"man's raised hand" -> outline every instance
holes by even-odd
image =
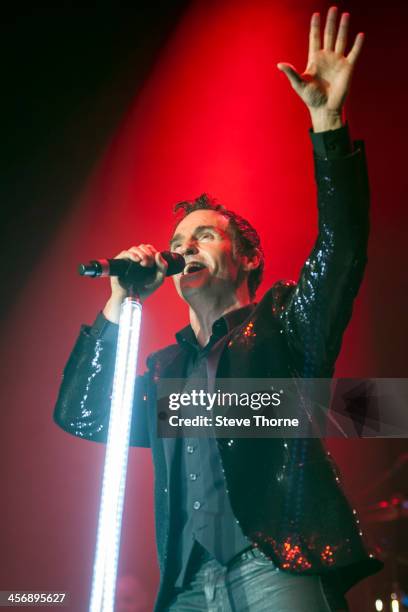
[[[328,12],[325,26],[322,47],[320,28],[320,13],[314,13],[311,20],[309,39],[309,50],[307,66],[304,73],[300,74],[290,63],[278,63],[277,67],[286,74],[292,86],[307,106],[311,115],[314,131],[321,131],[329,129],[336,129],[342,125],[341,117],[344,101],[349,90],[353,69],[362,47],[364,39],[364,33],[358,34],[349,53],[345,55],[349,22],[349,13],[343,13],[337,30],[337,7],[331,7]]]

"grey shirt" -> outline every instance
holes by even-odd
[[[251,546],[251,542],[245,537],[234,515],[231,507],[217,444],[215,437],[210,436],[205,438],[193,438],[185,437],[178,440],[174,469],[179,473],[174,499],[178,509],[173,513],[176,523],[172,527],[177,535],[174,550],[178,573],[175,587],[183,587],[191,554],[196,543],[200,545],[224,566],[236,555]],[[195,389],[209,390],[214,383],[215,373],[209,364],[208,356],[217,349],[217,342],[246,319],[254,306],[250,305],[231,312],[217,320],[213,325],[211,338],[205,347],[200,347],[189,325],[176,335],[177,341],[189,351],[189,357],[187,362],[185,392]]]

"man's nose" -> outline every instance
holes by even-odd
[[[189,241],[182,245],[181,251],[180,251],[183,256],[195,254],[199,251],[194,241]]]

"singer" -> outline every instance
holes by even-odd
[[[137,378],[131,445],[151,447],[155,468],[155,504],[157,545],[161,576],[155,611],[322,612],[347,610],[346,591],[355,583],[380,569],[382,564],[368,552],[354,514],[341,489],[332,460],[319,439],[274,439],[158,438],[154,401],[155,387],[160,378],[184,378],[184,392],[194,390],[196,380],[207,380],[207,389],[214,389],[217,378],[331,377],[365,268],[368,231],[368,186],[363,143],[351,141],[342,110],[355,64],[363,45],[363,34],[357,36],[349,52],[345,54],[349,15],[344,12],[337,27],[337,8],[329,8],[321,44],[320,14],[316,13],[311,18],[308,64],[302,75],[286,62],[277,65],[310,112],[318,199],[319,229],[315,244],[296,282],[282,280],[271,287],[258,303],[254,297],[262,278],[264,255],[258,234],[249,222],[204,194],[194,200],[179,203],[169,249],[185,257],[185,270],[173,277],[178,294],[189,306],[190,324],[176,334],[176,343],[148,356],[146,374]],[[66,366],[54,416],[56,423],[72,435],[104,443],[106,439],[119,311],[127,290],[115,276],[111,278],[112,295],[92,327],[84,326]],[[151,244],[140,244],[123,251],[117,257],[157,269],[148,284],[139,287],[143,302],[164,282],[168,264]]]

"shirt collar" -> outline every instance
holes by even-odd
[[[252,303],[229,312],[215,321],[212,327],[212,335],[221,338],[244,321],[256,306]],[[176,340],[180,346],[187,346],[196,348],[199,346],[195,335],[191,325],[188,325],[175,334]]]

